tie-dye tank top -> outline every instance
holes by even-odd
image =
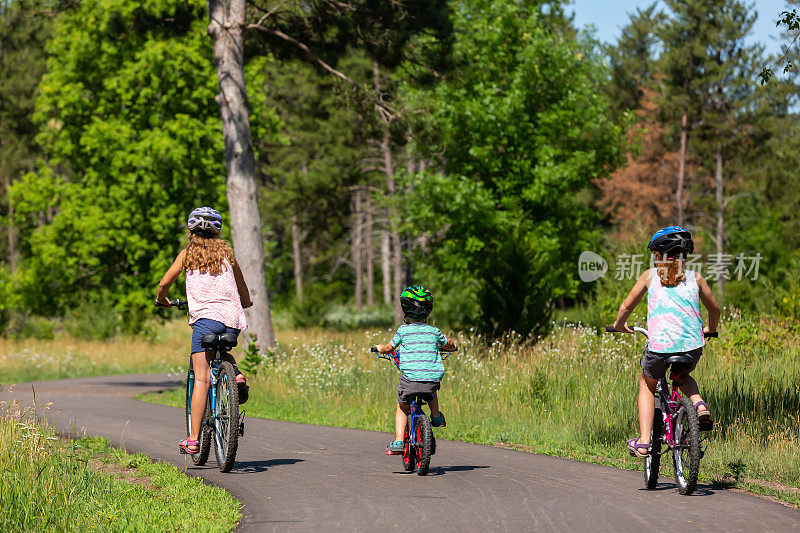
[[[241,303],[232,267],[227,260],[223,260],[222,271],[218,274],[211,274],[204,272],[186,271],[186,289],[189,312],[189,325],[201,318],[211,319],[222,323],[228,327],[242,330],[247,327],[245,316]]]
[[[648,346],[650,351],[662,353],[673,353],[690,351],[704,346],[703,327],[700,312],[699,288],[697,284],[696,273],[685,270],[685,279],[672,288],[663,286],[655,269],[653,269],[648,289],[648,316],[647,320],[649,341]]]

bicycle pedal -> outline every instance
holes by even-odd
[[[240,422],[239,426],[238,431],[239,436],[244,437],[244,422]]]

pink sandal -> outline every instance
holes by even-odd
[[[199,444],[197,440],[190,440],[188,436],[185,440],[179,441],[178,445],[182,454],[186,454],[193,455],[199,453]],[[194,449],[191,449],[190,446],[194,446]]]

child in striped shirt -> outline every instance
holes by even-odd
[[[378,352],[386,354],[396,351],[398,358],[398,365],[402,373],[397,387],[398,397],[395,420],[395,439],[387,447],[387,451],[392,454],[402,454],[404,447],[404,431],[410,411],[410,405],[414,396],[419,396],[427,402],[431,411],[431,424],[435,427],[445,426],[445,418],[439,409],[437,392],[444,372],[440,351],[452,352],[458,349],[453,341],[446,338],[439,329],[426,323],[427,319],[433,308],[433,299],[431,293],[424,287],[417,285],[406,288],[401,295],[401,306],[405,315],[404,320],[405,324],[400,326],[389,344],[375,346]]]

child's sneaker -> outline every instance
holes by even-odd
[[[433,427],[446,427],[446,425],[445,416],[441,412],[436,416],[432,416],[430,420]]]
[[[397,440],[391,442],[386,448],[386,455],[402,455],[404,452],[404,442],[401,440]]]

